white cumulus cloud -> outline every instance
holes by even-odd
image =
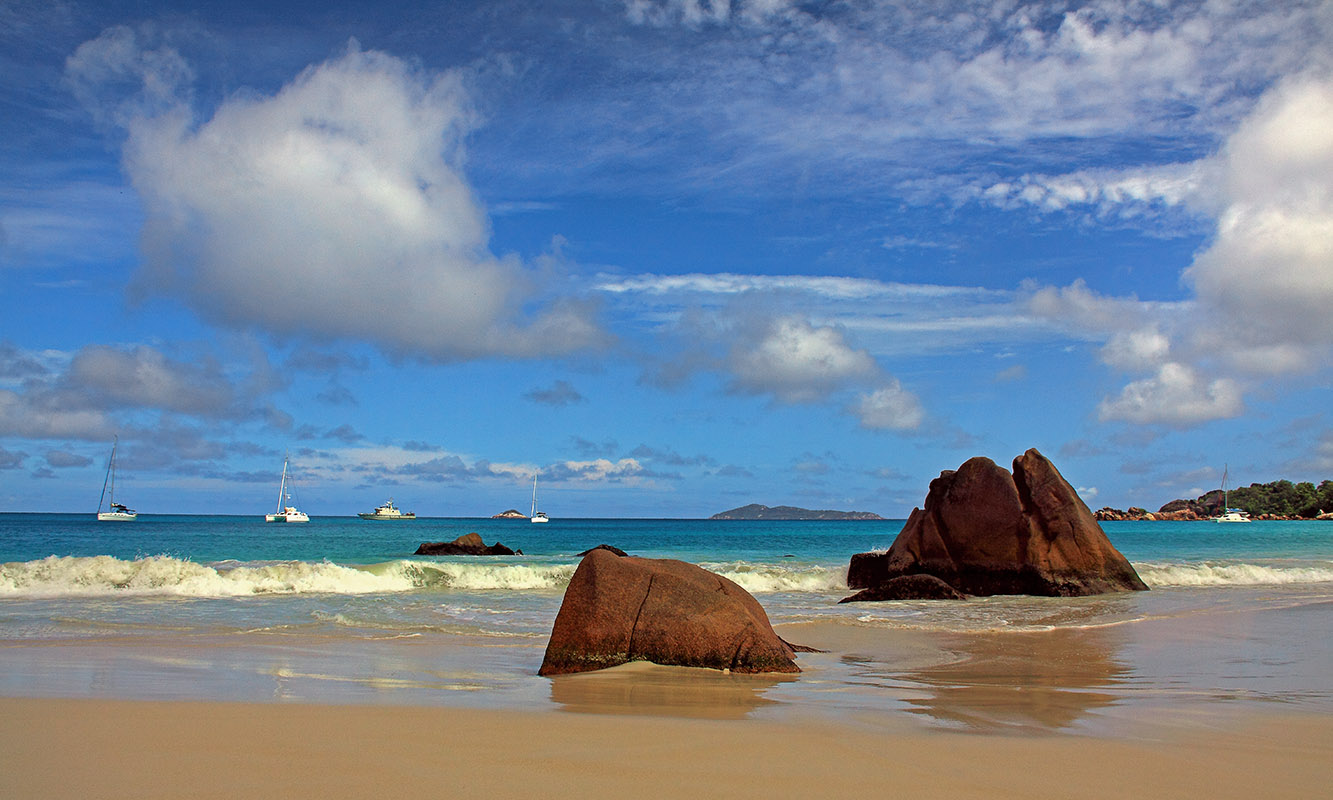
[[[924,411],[917,397],[903,388],[898,380],[892,378],[887,385],[874,391],[860,395],[852,410],[859,419],[862,426],[869,429],[916,430],[924,420]]]
[[[1236,381],[1223,377],[1209,380],[1187,365],[1168,361],[1159,367],[1153,376],[1129,383],[1117,397],[1104,400],[1097,409],[1102,420],[1119,420],[1143,424],[1161,424],[1184,427],[1216,419],[1237,417],[1244,409],[1241,391]]]
[[[146,263],[135,283],[139,291],[179,295],[204,317],[231,325],[323,340],[355,339],[373,342],[386,350],[444,361],[493,356],[528,357],[566,353],[598,344],[603,338],[586,303],[570,299],[540,300],[536,270],[488,252],[489,220],[463,174],[463,137],[476,123],[467,92],[458,73],[429,74],[385,53],[360,51],[353,43],[342,56],[310,67],[273,95],[237,94],[222,102],[204,122],[195,124],[183,102],[165,111],[128,113],[124,163],[147,214],[142,239]],[[142,66],[171,60],[150,57],[123,29],[115,29],[82,49],[68,71],[86,94],[101,75],[155,73]]]
[[[1267,93],[1254,113],[1229,140],[1221,156],[1226,168],[1226,208],[1219,218],[1213,242],[1184,273],[1213,317],[1210,341],[1238,369],[1278,373],[1329,366],[1333,336],[1333,206],[1333,75],[1288,80]]]
[[[754,394],[771,394],[782,402],[803,403],[820,400],[850,383],[869,381],[879,375],[879,367],[866,351],[852,348],[838,329],[826,326],[816,327],[806,320],[794,317],[785,317],[746,333],[734,344],[726,363],[732,376],[731,389]]]

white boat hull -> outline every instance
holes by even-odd
[[[99,512],[96,518],[100,521],[132,521],[137,519],[137,513],[113,512]]]
[[[309,518],[307,514],[298,511],[293,513],[292,512],[275,514],[269,514],[265,515],[265,521],[271,523],[304,523],[309,522]]]
[[[535,523],[549,523],[549,518],[545,514],[539,512],[538,515],[531,517],[530,522]]]

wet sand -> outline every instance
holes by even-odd
[[[687,720],[650,717],[440,708],[48,699],[0,699],[0,795],[9,798],[166,798],[562,797],[591,796],[676,797],[867,797],[887,791],[923,798],[1031,798],[1076,796],[1088,798],[1303,798],[1323,795],[1333,779],[1333,721],[1326,716],[1249,714],[1233,717],[1223,727],[1198,727],[1158,738],[1057,735],[981,735],[922,730],[887,731],[862,728],[854,718],[843,721]]]
[[[751,676],[639,664],[549,680],[535,676],[543,642],[440,636],[366,640],[290,633],[122,636],[95,640],[10,642],[0,649],[0,737],[0,798],[576,797],[859,797],[886,793],[924,798],[1301,798],[1323,796],[1333,782],[1333,648],[1327,637],[1333,605],[1322,597],[1311,603],[1221,603],[1214,612],[1132,619],[1098,612],[1045,630],[952,632],[881,628],[873,618],[779,625],[783,638],[827,650],[800,655],[801,675]],[[1089,614],[1090,602],[1059,607],[1060,613]]]

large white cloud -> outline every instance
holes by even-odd
[[[1215,238],[1184,274],[1213,316],[1213,336],[1209,339],[1236,369],[1275,373],[1329,366],[1333,331],[1333,178],[1333,75],[1290,79],[1267,93],[1254,113],[1229,140],[1221,156],[1226,169],[1225,196],[1229,202],[1218,220]]]
[[[1333,210],[1333,74],[1317,72],[1287,78],[1268,90],[1216,154],[1187,168],[1198,182],[1179,198],[1199,213],[1214,215],[1214,235],[1181,276],[1195,294],[1189,302],[1167,305],[1099,295],[1080,282],[1062,289],[1047,287],[1034,291],[1027,302],[1030,312],[1106,339],[1100,355],[1107,364],[1129,373],[1146,373],[1099,407],[1101,418],[1185,426],[1240,414],[1244,392],[1273,377],[1333,369]],[[1105,192],[1090,194],[1085,202],[1101,204],[1113,195]],[[1143,202],[1142,196],[1124,202]]]
[[[575,301],[542,301],[535,271],[488,252],[489,221],[463,174],[463,139],[476,120],[458,74],[428,74],[384,53],[359,51],[354,44],[342,56],[307,69],[274,95],[236,94],[197,126],[183,104],[155,113],[128,113],[124,165],[143,202],[146,218],[142,240],[146,263],[134,284],[141,292],[179,295],[207,319],[287,335],[370,341],[389,351],[446,360],[492,356],[525,357],[566,353],[598,343],[602,336],[585,305]],[[171,62],[165,58],[148,59],[121,28],[81,47],[68,70],[80,86],[114,70],[114,65]]]

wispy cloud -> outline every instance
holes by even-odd
[[[543,389],[533,389],[523,394],[524,398],[536,403],[558,407],[563,407],[579,403],[586,402],[586,398],[576,390],[572,384],[564,380],[556,380],[551,387]]]

